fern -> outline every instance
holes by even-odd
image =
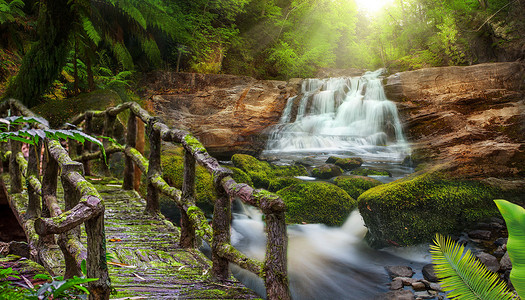
[[[509,291],[505,283],[499,280],[498,275],[486,269],[484,265],[476,259],[472,253],[468,250],[465,251],[464,246],[456,243],[450,237],[446,237],[436,233],[435,244],[430,246],[433,261],[436,273],[442,285],[444,290],[450,292],[447,296],[453,299],[458,299],[475,300],[473,299],[487,300],[514,299],[514,294]]]
[[[81,22],[82,20],[82,25],[84,30],[87,35],[95,45],[98,45],[100,43],[101,39],[100,35],[99,34],[95,28],[93,24],[87,17],[83,16]]]

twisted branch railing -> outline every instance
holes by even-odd
[[[284,212],[285,208],[284,202],[276,195],[263,190],[256,190],[246,184],[238,184],[231,176],[231,171],[220,166],[218,161],[209,155],[203,145],[194,137],[186,131],[168,128],[159,118],[152,116],[135,102],[129,102],[101,111],[89,111],[75,117],[70,123],[78,126],[83,122],[88,127],[94,118],[105,118],[104,135],[111,136],[113,129],[107,124],[113,124],[117,115],[129,109],[125,147],[111,146],[114,151],[122,150],[125,155],[125,164],[123,189],[133,190],[134,166],[138,167],[147,177],[146,212],[153,214],[159,213],[159,192],[171,198],[177,205],[181,213],[181,234],[180,245],[187,248],[194,247],[197,235],[211,246],[212,256],[212,274],[219,280],[225,279],[229,276],[228,263],[233,263],[261,277],[265,282],[268,299],[290,299],[287,272],[287,239]],[[264,263],[252,259],[239,252],[230,244],[231,199],[237,198],[245,203],[260,208],[266,216],[267,249]],[[180,144],[184,147],[184,170],[182,190],[169,186],[163,178],[161,166],[161,141]],[[214,204],[212,226],[209,225],[202,210],[195,205],[195,163],[203,166],[212,174],[217,197]],[[137,136],[137,118],[147,125],[146,135],[149,141],[150,151],[148,159],[144,158],[135,148]],[[98,152],[81,155],[75,160],[86,161],[102,155]]]

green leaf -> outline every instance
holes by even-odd
[[[509,235],[507,246],[508,253],[512,264],[512,269],[510,274],[510,278],[513,285],[518,293],[522,298],[525,297],[525,209],[518,205],[509,202],[505,200],[494,200],[503,217],[504,217]]]
[[[83,259],[81,263],[81,272],[85,275],[87,275],[87,264],[85,259]]]
[[[473,299],[488,300],[513,299],[513,293],[509,291],[505,283],[500,280],[497,274],[490,271],[479,261],[472,254],[469,250],[465,251],[464,246],[455,242],[449,237],[446,238],[440,234],[436,234],[434,245],[430,245],[430,250],[436,273],[444,290],[450,293],[447,295],[452,299]]]

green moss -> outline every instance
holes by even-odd
[[[236,167],[242,170],[250,177],[255,188],[269,188],[271,180],[276,177],[308,176],[305,166],[277,166],[264,161],[260,161],[250,155],[240,154],[236,154],[232,156],[232,161]]]
[[[499,190],[477,181],[454,180],[446,178],[444,174],[436,170],[431,170],[426,173],[420,172],[399,180],[373,188],[363,193],[358,199],[359,210],[369,230],[367,237],[370,243],[375,246],[384,246],[389,244],[400,245],[408,245],[430,241],[434,236],[436,232],[447,234],[463,228],[468,224],[498,213],[493,201],[499,194]]]
[[[299,179],[294,177],[278,177],[271,180],[269,185],[268,190],[272,192],[276,192],[289,186],[295,184],[302,183],[302,180]]]
[[[362,176],[371,176],[369,175],[376,176],[391,176],[391,175],[388,171],[380,170],[376,170],[365,168],[358,168],[352,171],[351,170],[351,174]]]
[[[326,163],[334,164],[338,166],[344,170],[352,170],[361,166],[363,162],[363,160],[362,159],[358,157],[354,158],[341,158],[333,156],[331,156],[327,159]]]
[[[240,169],[235,167],[229,166],[227,166],[225,167],[233,171],[233,173],[232,178],[238,183],[245,183],[251,185],[249,186],[253,186],[253,183],[250,177],[247,173]]]
[[[327,164],[314,168],[312,171],[312,176],[317,178],[324,179],[328,179],[332,178],[336,176],[342,175],[342,173],[343,173],[341,168],[335,165],[331,164]]]
[[[185,143],[191,148],[192,152],[198,152],[196,151],[202,152],[206,152],[206,150],[202,144],[194,137],[191,135],[189,134],[184,137],[184,139]]]
[[[346,191],[350,196],[356,199],[364,192],[369,189],[382,184],[381,182],[373,178],[362,176],[342,176],[335,178],[334,183],[339,187]]]
[[[341,226],[356,205],[356,201],[340,188],[330,183],[324,182],[305,182],[292,185],[276,193],[282,198],[287,207],[286,218],[287,223],[321,223],[332,226]]]

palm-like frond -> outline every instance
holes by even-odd
[[[449,291],[448,296],[453,299],[464,299],[468,300],[473,299],[488,300],[513,299],[514,295],[508,289],[505,283],[499,280],[498,275],[488,270],[485,266],[475,258],[473,254],[468,250],[465,251],[464,246],[456,243],[451,239],[438,234],[434,241],[435,245],[430,246],[433,261],[436,273],[445,291]]]
[[[519,295],[523,298],[525,297],[525,209],[522,207],[504,200],[494,200],[497,206],[505,220],[509,234],[509,238],[507,244],[507,248],[512,265],[512,269],[510,274],[510,278],[512,283]]]

